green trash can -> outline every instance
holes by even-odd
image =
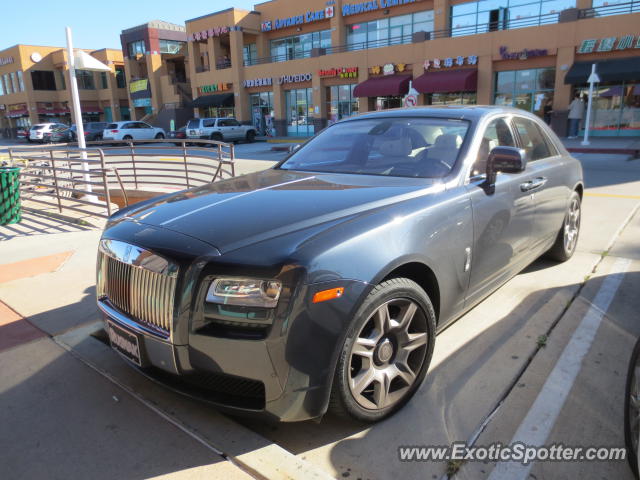
[[[20,183],[19,179],[20,169],[16,167],[0,167],[0,225],[6,225],[20,222],[21,218],[20,191]]]

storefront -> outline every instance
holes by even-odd
[[[494,104],[498,105],[513,106],[534,113],[543,119],[546,107],[552,105],[555,85],[555,68],[539,68],[510,71],[504,71],[495,73],[495,85]]]
[[[200,96],[193,101],[193,107],[199,109],[199,116],[202,118],[218,118],[235,117],[235,109],[234,94],[229,92],[225,93],[217,94],[206,94]]]
[[[331,124],[354,115],[358,113],[359,109],[358,99],[354,93],[357,83],[359,72],[358,67],[352,66],[347,67],[340,67],[328,69],[323,69],[318,71],[318,77],[323,80],[326,90],[326,100],[327,124]]]
[[[298,88],[285,91],[287,118],[287,136],[298,137],[311,136],[315,133],[312,118],[314,112],[312,88]]]
[[[410,72],[410,65],[401,63],[397,64],[386,64],[382,66],[374,66],[369,69],[370,78],[360,83],[355,87],[354,92],[355,97],[368,97],[368,110],[383,110],[402,107],[403,96],[407,94],[410,83],[413,77]]]
[[[477,62],[477,55],[449,57],[443,59],[437,58],[425,60],[424,65],[425,73],[413,80],[413,87],[420,93],[425,95],[424,103],[428,105],[446,105],[450,104],[465,105],[475,104],[477,100],[477,83],[478,73],[476,68]]]
[[[264,135],[273,136],[273,93],[270,91],[265,91],[249,94],[249,103],[252,115],[252,123],[259,135]]]
[[[572,85],[575,92],[586,98],[589,90],[587,80],[591,72],[592,63],[595,63],[600,82],[595,86],[592,107],[590,133],[595,136],[640,136],[640,58],[631,58],[599,61],[595,62],[576,62],[571,68],[565,78],[565,83]]]

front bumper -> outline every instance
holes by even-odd
[[[326,411],[337,357],[354,310],[367,290],[368,284],[355,281],[340,281],[304,286],[292,303],[288,317],[273,325],[269,334],[262,340],[222,338],[190,332],[186,343],[161,339],[119,311],[105,299],[98,300],[98,305],[106,319],[136,335],[139,341],[142,364],[139,368],[145,374],[173,389],[208,402],[227,412],[244,415],[257,416],[278,421],[301,421],[322,416]],[[345,293],[341,298],[318,304],[309,302],[315,292],[344,285]]]

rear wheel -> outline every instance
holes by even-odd
[[[251,143],[254,142],[256,136],[256,132],[253,130],[251,130],[247,132],[246,137],[246,141],[247,143]]]
[[[629,464],[637,479],[638,477],[638,449],[640,434],[640,340],[636,344],[632,353],[628,368],[626,384],[624,414],[625,418],[624,424],[625,442]]]
[[[164,139],[165,137],[162,133],[158,133],[155,137],[155,139]]]
[[[217,132],[213,133],[212,133],[210,137],[211,140],[216,141],[222,142],[223,140],[223,136],[221,133]]]
[[[581,200],[579,194],[574,191],[569,199],[569,203],[562,226],[559,232],[555,242],[551,249],[547,252],[547,256],[554,260],[562,262],[569,260],[573,255],[576,249],[578,239],[580,230],[581,214]]]
[[[363,302],[350,327],[338,360],[333,382],[329,408],[334,413],[369,422],[378,421],[396,412],[409,400],[423,381],[432,356],[435,336],[435,312],[428,296],[414,281],[404,278],[394,278],[377,285]]]
[[[124,137],[123,135],[123,140],[131,140],[133,139],[131,135],[125,135]]]

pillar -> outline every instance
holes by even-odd
[[[313,120],[314,130],[316,133],[326,127],[328,122],[327,102],[326,95],[326,87],[322,86],[322,81],[319,76],[314,74],[312,78],[312,94],[314,109]]]
[[[234,98],[235,104],[235,114],[238,121],[242,123],[251,123],[251,114],[249,104],[248,95],[243,87],[244,78],[243,55],[244,39],[242,30],[233,30],[229,32],[230,42],[230,52],[229,57],[231,61],[232,69]]]
[[[450,28],[450,4],[449,0],[434,0],[434,31],[446,30]]]
[[[487,55],[482,55],[478,57],[478,72],[477,95],[477,103],[481,105],[488,105],[493,104],[493,96],[494,73],[492,67],[492,58],[491,53]]]
[[[285,93],[281,85],[277,81],[277,76],[273,76],[273,99],[274,119],[273,121],[277,136],[286,136],[287,132],[286,102]]]
[[[160,85],[160,76],[162,72],[162,59],[160,54],[146,54],[147,76],[150,85],[151,93],[152,114],[158,114],[163,106],[162,95]]]

